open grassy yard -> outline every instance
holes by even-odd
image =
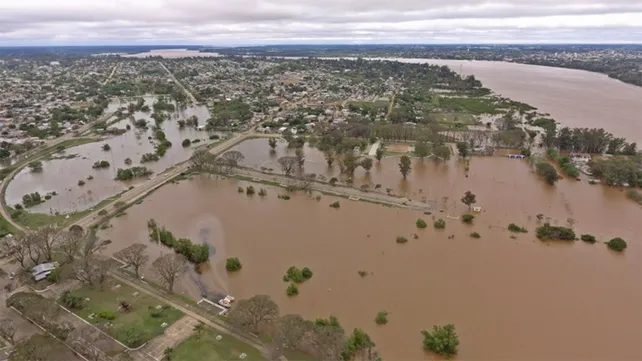
[[[209,328],[205,328],[199,337],[196,333],[191,336],[173,350],[171,357],[171,361],[192,361],[196,360],[219,361],[224,361],[239,360],[242,353],[247,354],[246,361],[255,361],[253,360],[268,361],[261,355],[260,351],[242,341],[237,339],[230,335],[222,334],[220,340],[215,339],[220,333]]]
[[[163,323],[167,323],[167,327],[183,316],[182,312],[164,304],[154,298],[143,293],[136,294],[137,290],[124,284],[117,288],[117,281],[109,279],[102,291],[98,286],[91,287],[85,286],[73,292],[72,295],[78,296],[89,299],[81,310],[73,310],[80,316],[89,322],[99,327],[113,337],[129,347],[137,347],[159,335],[164,331]],[[131,306],[131,310],[126,312],[120,308],[122,300]]]

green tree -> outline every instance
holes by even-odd
[[[436,147],[435,148],[433,152],[435,156],[439,159],[443,160],[444,162],[448,161],[451,157],[451,149],[449,146],[445,145],[440,145]]]
[[[423,329],[421,332],[424,337],[423,344],[424,348],[446,358],[449,358],[457,354],[459,342],[458,336],[455,330],[455,326],[450,324],[443,326],[433,325],[433,333]]]
[[[277,145],[277,139],[275,138],[269,138],[268,141],[269,146],[272,151],[274,151]]]
[[[422,160],[427,156],[429,155],[430,149],[430,145],[425,141],[417,141],[415,145],[414,154]]]
[[[466,191],[464,195],[461,199],[461,202],[469,207],[469,209],[471,208],[472,204],[475,204],[476,202],[476,195],[471,192],[472,191]]]
[[[380,162],[383,157],[385,153],[385,148],[384,150],[383,145],[380,145],[379,148],[378,147],[375,154],[375,158]]]
[[[536,170],[537,174],[544,177],[547,182],[552,185],[558,180],[558,176],[557,172],[553,166],[545,161],[541,161],[536,164]]]
[[[468,143],[464,142],[458,142],[456,145],[458,150],[459,156],[463,158],[467,157],[469,153]]]
[[[184,139],[182,142],[182,147],[189,147],[191,144],[191,140],[189,139]]]
[[[410,174],[412,170],[411,165],[411,159],[407,156],[405,155],[400,158],[399,167],[400,172],[402,175],[404,179],[406,179],[408,174]]]
[[[365,157],[361,160],[360,164],[364,169],[367,172],[369,172],[373,165],[373,161],[371,158]]]

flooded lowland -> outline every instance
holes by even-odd
[[[267,188],[267,197],[248,196],[235,189],[249,183],[203,176],[163,187],[110,223],[112,227],[100,232],[101,237],[113,240],[107,252],[115,252],[137,241],[148,245],[151,258],[170,250],[149,242],[146,223],[151,217],[178,236],[212,245],[214,255],[199,277],[193,272],[182,281],[178,290],[198,299],[203,294],[228,293],[238,298],[267,293],[280,305],[282,314],[298,313],[308,318],[336,315],[347,328],[361,327],[371,335],[384,359],[417,360],[434,358],[422,350],[420,330],[436,324],[455,323],[461,342],[458,360],[639,360],[642,356],[639,341],[642,337],[642,252],[637,237],[640,233],[639,206],[626,200],[621,191],[565,179],[550,187],[534,174],[525,161],[500,157],[474,157],[467,177],[456,159],[444,164],[416,160],[408,180],[403,182],[394,156],[374,166],[369,175],[356,173],[355,179],[364,179],[413,197],[434,199],[433,214],[340,199],[340,210],[328,206],[337,199],[323,195],[319,201],[300,192],[287,201],[276,197],[285,190],[254,184],[255,188]],[[620,235],[629,242],[629,248],[621,255],[608,250],[604,244],[540,242],[534,234],[540,212],[561,226],[571,222],[578,234],[593,233],[601,242]],[[245,152],[245,166],[269,167],[286,150],[279,146],[273,159],[263,139],[241,143],[237,148]],[[282,275],[291,265],[310,267],[315,276],[300,286],[300,296],[287,298]],[[482,209],[471,226],[454,219],[469,209],[458,200],[467,189],[474,192]],[[313,150],[308,150],[305,173],[334,174]],[[422,217],[431,225],[435,218],[446,219],[446,230],[416,229],[415,220]],[[239,257],[244,268],[236,274],[227,275],[223,261],[230,256]],[[504,228],[511,222],[527,227],[529,233],[514,235]],[[389,324],[378,327],[373,320],[380,310],[389,312]],[[395,243],[397,235],[410,239],[405,245]],[[470,238],[470,232],[479,232],[481,239]],[[368,271],[368,276],[360,278],[358,271]]]
[[[192,155],[192,147],[182,147],[181,143],[184,139],[208,141],[208,132],[197,130],[193,127],[179,127],[178,121],[196,115],[201,123],[209,118],[209,110],[204,106],[190,106],[186,108],[177,107],[177,112],[171,113],[171,118],[162,122],[160,128],[172,145],[158,161],[141,163],[141,155],[154,152],[158,141],[154,139],[153,120],[150,113],[138,111],[133,114],[134,120],[145,119],[148,125],[147,129],[136,128],[133,121],[127,118],[112,124],[109,128],[130,129],[120,135],[110,136],[103,140],[72,147],[61,153],[54,154],[53,159],[43,160],[42,171],[34,172],[27,166],[12,179],[6,190],[6,203],[12,206],[22,202],[23,194],[37,192],[44,196],[52,191],[58,194],[46,201],[29,208],[29,212],[50,213],[65,213],[87,209],[107,198],[115,195],[144,180],[141,178],[130,181],[121,181],[115,180],[117,169],[139,166],[145,166],[157,174],[175,164],[186,160]],[[110,163],[109,167],[95,169],[91,167],[98,161],[106,161]],[[118,109],[117,105],[126,107],[128,103],[115,101],[108,109],[112,112]],[[146,104],[151,107],[155,97],[144,97]],[[109,144],[109,150],[103,150],[104,144]],[[85,185],[79,185],[79,181],[83,181]],[[125,162],[129,157],[131,164]]]

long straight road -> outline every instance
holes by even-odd
[[[194,96],[174,75],[163,63],[159,61],[160,66],[167,72],[170,77],[174,82],[176,84],[185,92],[192,101],[194,104],[198,103],[197,99]]]

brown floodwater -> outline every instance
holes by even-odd
[[[199,299],[202,292],[227,292],[238,298],[267,293],[281,306],[281,313],[298,313],[311,319],[335,314],[347,328],[362,327],[372,336],[385,360],[417,360],[434,358],[422,351],[420,330],[436,324],[454,323],[461,337],[459,360],[640,360],[642,356],[642,250],[636,237],[642,230],[639,207],[617,190],[565,180],[550,188],[536,177],[525,162],[498,157],[473,158],[468,179],[456,161],[438,165],[428,161],[416,166],[406,183],[401,181],[395,158],[386,159],[369,175],[385,187],[404,189],[413,196],[427,194],[437,199],[436,208],[444,207],[441,197],[450,196],[445,213],[434,212],[447,220],[446,230],[417,229],[414,222],[419,216],[431,222],[433,217],[416,212],[341,199],[341,209],[327,207],[336,199],[324,195],[320,202],[300,193],[288,201],[276,199],[282,189],[268,188],[267,198],[236,193],[236,187],[248,183],[203,176],[163,187],[116,219],[100,236],[113,241],[106,252],[114,252],[134,242],[149,244],[151,256],[170,251],[148,241],[146,222],[152,217],[180,237],[208,243],[216,249],[210,265],[200,277],[200,287],[193,274],[185,277],[176,290]],[[604,244],[539,242],[534,235],[537,213],[542,213],[561,224],[573,217],[577,233],[592,233],[603,241],[619,235],[630,243],[623,255],[609,251]],[[300,296],[287,298],[282,276],[290,265],[311,267],[315,276],[300,286]],[[446,217],[447,213],[456,216],[468,210],[458,199],[470,188],[484,209],[471,227]],[[239,257],[244,266],[240,272],[227,276],[222,260],[231,256]],[[530,232],[513,238],[503,227],[512,222],[524,225]],[[388,310],[390,323],[378,327],[373,320],[380,310]],[[246,150],[246,164],[265,164],[242,143],[238,148]],[[394,242],[397,236],[405,235],[410,241],[403,245]],[[472,231],[481,233],[481,240],[468,237]],[[356,273],[361,269],[371,273],[363,279]],[[267,144],[260,146],[269,159]],[[149,267],[145,276],[152,277]]]
[[[141,156],[146,153],[154,153],[155,141],[147,139],[155,135],[150,126],[154,124],[151,113],[135,112],[134,119],[145,118],[150,128],[146,131],[135,128],[129,119],[125,119],[111,126],[124,129],[128,123],[132,125],[130,130],[120,135],[110,137],[102,141],[76,146],[54,156],[77,154],[76,158],[66,159],[55,159],[43,161],[43,171],[34,173],[28,168],[23,169],[9,184],[6,191],[6,200],[9,205],[21,203],[23,194],[37,192],[43,196],[47,193],[54,191],[58,194],[47,201],[29,209],[31,212],[48,213],[66,213],[90,208],[104,199],[115,195],[140,182],[144,179],[127,182],[114,180],[118,168],[126,168],[140,165]],[[202,123],[210,117],[206,106],[195,106],[177,110],[172,114],[172,118],[163,122],[161,128],[173,145],[159,161],[142,164],[156,173],[161,172],[171,166],[190,158],[192,151],[191,147],[183,148],[180,143],[186,138],[207,141],[209,134],[204,131],[198,131],[191,127],[179,128],[176,120],[196,115]],[[103,169],[91,169],[94,162],[102,160],[110,161],[110,167]],[[144,97],[150,108],[154,101],[154,97]],[[103,144],[110,144],[111,151],[102,151]],[[133,160],[131,165],[125,165],[125,158]],[[77,185],[79,180],[84,180],[86,184],[82,186]],[[117,109],[112,106],[112,112]],[[87,179],[92,176],[92,180]]]
[[[632,142],[642,143],[642,122],[639,117],[642,112],[642,87],[627,84],[602,74],[578,70],[503,62],[425,59],[393,59],[405,62],[425,62],[438,65],[446,65],[455,71],[473,75],[482,82],[484,86],[503,96],[537,107],[539,112],[548,113],[564,126],[574,127],[603,128],[618,137],[623,137]]]

